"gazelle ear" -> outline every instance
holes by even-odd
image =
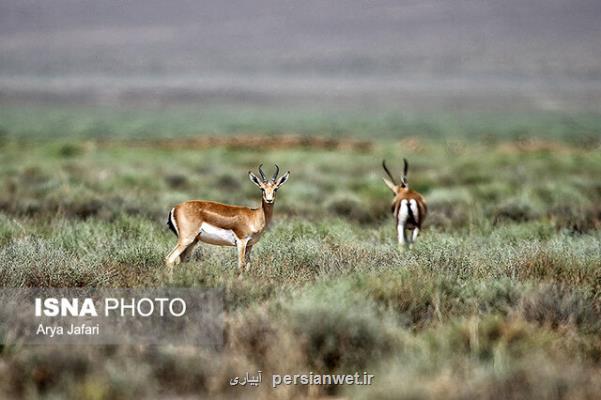
[[[290,173],[290,171],[288,171],[285,175],[281,176],[276,182],[276,184],[278,187],[284,184],[288,180]]]
[[[254,175],[250,170],[249,173],[249,178],[254,184],[260,188],[261,188],[261,182],[259,178]]]
[[[394,193],[396,193],[396,184],[395,186],[392,182],[385,178],[382,178],[387,187]]]

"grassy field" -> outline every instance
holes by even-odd
[[[501,113],[492,111],[466,112],[412,112],[398,108],[366,106],[343,106],[322,101],[313,106],[303,103],[297,105],[271,103],[254,105],[245,104],[185,105],[146,107],[126,107],[122,108],[67,105],[41,105],[20,107],[10,103],[0,106],[0,139],[24,139],[33,140],[63,138],[80,139],[118,138],[187,137],[196,135],[277,134],[286,132],[331,137],[341,136],[362,138],[367,137],[392,140],[402,137],[417,136],[421,138],[444,140],[484,138],[490,141],[525,139],[536,137],[558,140],[579,145],[598,144],[601,114],[592,112],[556,112],[530,111]],[[459,104],[459,109],[470,109],[473,104]],[[491,99],[483,99],[484,104],[492,103]],[[492,110],[499,109],[498,103]]]
[[[2,398],[103,399],[154,398],[305,398],[308,388],[291,386],[272,390],[265,384],[254,391],[230,388],[229,377],[261,368],[270,383],[270,373],[350,372],[367,370],[376,376],[374,386],[323,387],[317,395],[369,399],[595,399],[601,391],[601,124],[597,115],[485,116],[321,116],[266,114],[195,114],[189,110],[158,113],[132,111],[91,113],[65,109],[12,108],[0,111],[0,285],[6,287],[224,287],[226,299],[225,349],[219,352],[178,347],[39,347],[7,342],[0,348],[0,392]],[[169,208],[181,201],[198,198],[252,206],[259,205],[260,193],[247,179],[247,170],[276,162],[292,176],[278,194],[273,225],[254,250],[252,270],[239,279],[234,249],[200,246],[190,261],[177,267],[169,283],[162,260],[176,242],[165,223]],[[410,160],[409,182],[426,196],[430,210],[425,230],[412,252],[400,253],[389,208],[391,196],[383,183],[380,163],[383,157],[399,172],[403,156]],[[339,138],[339,149],[313,148],[310,140],[296,147],[262,149],[223,145],[215,147],[188,145],[172,148],[159,141],[132,142],[128,139],[177,135],[182,138],[204,133],[236,135],[248,132],[271,135],[274,142],[282,131]],[[343,147],[347,136],[369,141],[369,146],[353,149]]]

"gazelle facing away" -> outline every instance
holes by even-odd
[[[262,190],[262,204],[260,208],[252,209],[247,207],[227,205],[215,202],[197,200],[187,201],[176,206],[170,211],[167,223],[169,227],[178,237],[177,245],[166,258],[166,264],[171,268],[190,255],[195,244],[200,241],[210,244],[224,246],[236,246],[238,250],[238,265],[240,271],[249,265],[251,251],[272,219],[273,209],[276,193],[279,187],[289,179],[290,171],[278,178],[279,168],[276,164],[276,171],[270,181],[266,178],[260,164],[259,169],[261,180],[249,170],[249,179]]]
[[[383,178],[385,183],[395,195],[391,206],[391,210],[395,218],[399,245],[412,247],[419,234],[422,224],[426,217],[427,213],[427,205],[425,200],[421,194],[409,188],[407,177],[408,167],[408,162],[404,158],[404,170],[400,184],[397,184],[394,178],[388,169],[383,159],[382,165],[390,180]]]

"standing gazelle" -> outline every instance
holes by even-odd
[[[249,170],[249,179],[262,190],[262,208],[251,209],[247,207],[227,205],[215,202],[197,200],[187,201],[176,206],[170,211],[167,223],[169,227],[178,237],[177,245],[166,258],[166,264],[171,268],[176,264],[190,255],[195,244],[200,241],[210,244],[224,246],[236,246],[238,250],[238,265],[240,271],[248,267],[252,248],[257,242],[271,221],[276,193],[279,187],[287,181],[290,175],[289,171],[278,179],[279,168],[276,164],[276,170],[271,180],[267,180],[260,164],[259,169],[261,180]]]
[[[400,184],[397,184],[394,178],[388,169],[383,159],[382,165],[390,180],[383,178],[385,183],[395,195],[391,206],[391,210],[395,218],[399,245],[411,247],[419,234],[422,224],[426,217],[427,213],[427,205],[425,200],[421,194],[409,188],[407,177],[408,167],[408,162],[404,158],[404,170]],[[407,230],[413,230],[410,236]]]

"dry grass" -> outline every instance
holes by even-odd
[[[0,200],[0,284],[5,287],[40,286],[146,287],[173,286],[224,287],[226,304],[225,346],[221,352],[181,347],[88,347],[84,348],[30,347],[8,341],[0,350],[0,393],[7,398],[127,399],[132,398],[305,398],[310,395],[378,399],[398,398],[411,399],[593,399],[601,387],[601,281],[600,192],[601,158],[596,150],[559,142],[527,145],[525,149],[503,141],[442,142],[411,138],[391,142],[374,140],[366,150],[344,152],[340,146],[364,142],[298,140],[298,147],[285,138],[207,139],[176,142],[177,153],[159,140],[133,147],[129,141],[115,141],[104,147],[74,140],[39,143],[9,140],[3,143]],[[246,171],[261,162],[292,170],[291,180],[278,194],[274,224],[254,251],[253,269],[241,279],[236,276],[233,250],[204,246],[176,270],[172,282],[166,280],[162,259],[176,240],[163,223],[169,208],[180,201],[196,197],[249,205],[258,205],[259,193],[246,179]],[[396,246],[388,209],[390,195],[381,181],[380,160],[385,157],[398,166],[398,156],[410,150],[410,183],[425,194],[431,208],[427,227],[414,251],[402,254]],[[352,373],[365,370],[376,375],[376,384],[369,387],[290,387],[271,390],[267,384],[252,393],[228,385],[230,376],[261,369],[268,384],[272,373]],[[245,149],[265,145],[268,150]]]

